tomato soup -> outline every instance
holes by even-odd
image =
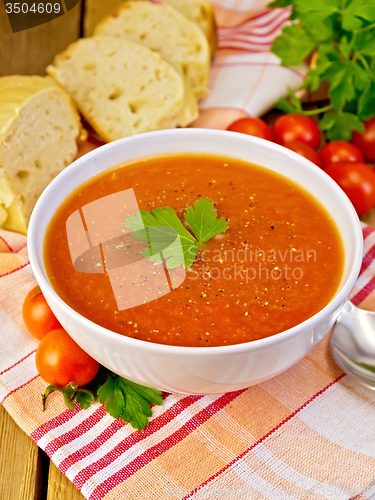
[[[46,234],[44,254],[47,273],[54,289],[66,303],[79,313],[97,324],[122,335],[145,341],[169,345],[202,347],[232,345],[261,339],[291,328],[311,317],[327,305],[337,290],[342,276],[344,259],[342,243],[336,227],[326,210],[310,195],[288,179],[264,168],[234,159],[214,156],[186,154],[145,158],[104,172],[76,189],[55,213]],[[200,249],[194,262],[186,271],[186,277],[182,284],[168,294],[130,309],[118,310],[107,272],[92,274],[79,272],[73,266],[68,243],[66,223],[71,214],[85,205],[105,196],[130,188],[134,189],[139,208],[150,212],[157,207],[171,207],[184,223],[183,213],[198,199],[208,198],[214,203],[219,217],[227,219],[228,229],[207,242]]]

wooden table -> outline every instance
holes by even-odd
[[[0,500],[83,500],[83,496],[72,483],[62,474],[48,457],[15,423],[0,404]],[[374,227],[375,227],[375,208],[360,219]]]

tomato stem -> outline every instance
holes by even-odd
[[[61,392],[63,396],[64,400],[66,406],[72,410],[74,410],[73,400],[78,393],[84,393],[88,394],[91,398],[93,403],[95,400],[94,394],[90,390],[83,388],[79,388],[76,382],[72,381],[67,384],[67,385],[63,387],[56,385],[52,384],[47,387],[45,392],[42,396],[42,401],[43,411],[45,411],[45,406],[46,400],[51,393],[55,391]]]
[[[40,289],[32,295],[30,299],[30,302],[38,295],[42,293]]]

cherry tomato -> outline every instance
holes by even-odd
[[[307,144],[300,141],[291,141],[287,143],[284,146],[291,150],[299,154],[305,158],[316,164],[319,167],[321,167],[321,161],[319,156],[317,152],[315,151],[309,146]]]
[[[361,150],[364,155],[368,160],[375,161],[375,117],[363,123],[366,129],[364,133],[354,132],[352,138],[352,142]]]
[[[51,331],[42,339],[37,349],[35,361],[37,370],[43,379],[48,383],[63,386],[73,381],[79,386],[85,385],[91,381],[97,373],[99,368],[99,363],[90,356],[83,350],[78,345],[62,327]]]
[[[61,327],[61,326],[48,305],[43,295],[40,290],[39,285],[29,292],[25,299],[23,306],[23,316],[24,322],[29,332],[36,338],[40,340],[49,332],[54,329]]]
[[[375,206],[375,173],[371,167],[364,163],[348,162],[346,163],[335,163],[326,167],[325,172],[337,182],[349,198],[357,212],[358,216],[363,215]]]
[[[345,141],[337,140],[328,143],[322,148],[319,154],[322,162],[323,168],[333,163],[356,162],[363,163],[364,159],[363,155],[360,149],[355,145]]]
[[[232,123],[227,129],[228,131],[232,131],[246,134],[254,136],[271,141],[274,140],[272,131],[268,125],[262,120],[258,118],[249,117],[240,119]]]
[[[274,137],[276,142],[284,146],[287,143],[293,141],[302,141],[316,151],[319,147],[321,142],[321,132],[316,122],[311,117],[294,114],[287,114],[278,118],[275,122],[273,128]]]

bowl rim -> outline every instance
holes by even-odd
[[[68,315],[84,327],[94,328],[98,334],[103,335],[103,341],[107,339],[113,339],[131,348],[168,355],[176,354],[190,356],[224,355],[254,351],[290,340],[306,330],[311,329],[325,317],[335,312],[339,306],[345,302],[358,276],[362,261],[363,245],[362,231],[360,222],[354,208],[349,199],[337,184],[324,171],[308,160],[294,152],[275,143],[252,136],[235,132],[215,129],[187,128],[155,131],[127,137],[105,144],[85,154],[73,162],[55,177],[46,188],[38,200],[31,215],[27,239],[30,264],[39,285],[50,293]],[[37,249],[40,244],[35,236],[37,229],[39,214],[44,211],[44,200],[73,169],[80,169],[81,165],[89,162],[97,156],[108,150],[126,146],[129,141],[147,140],[148,136],[156,138],[165,136],[186,134],[194,137],[197,133],[209,136],[213,134],[227,138],[229,134],[243,140],[259,145],[291,157],[303,164],[308,169],[328,183],[347,208],[352,222],[357,228],[357,234],[354,238],[353,265],[345,281],[340,283],[340,288],[326,306],[309,318],[291,328],[265,338],[233,345],[198,347],[176,346],[145,341],[128,337],[103,327],[83,316],[69,306],[58,294],[45,276],[37,258]],[[145,156],[140,155],[128,162],[161,155],[175,153],[171,152]],[[103,169],[94,176],[116,167],[111,166]],[[308,192],[316,200],[315,195],[306,188],[299,186]],[[207,153],[225,157],[225,154]],[[329,211],[321,202],[317,200],[319,204]],[[50,222],[55,212],[48,218]],[[78,189],[79,183],[72,190]],[[298,185],[295,180],[290,179]],[[279,174],[286,177],[283,173]]]

